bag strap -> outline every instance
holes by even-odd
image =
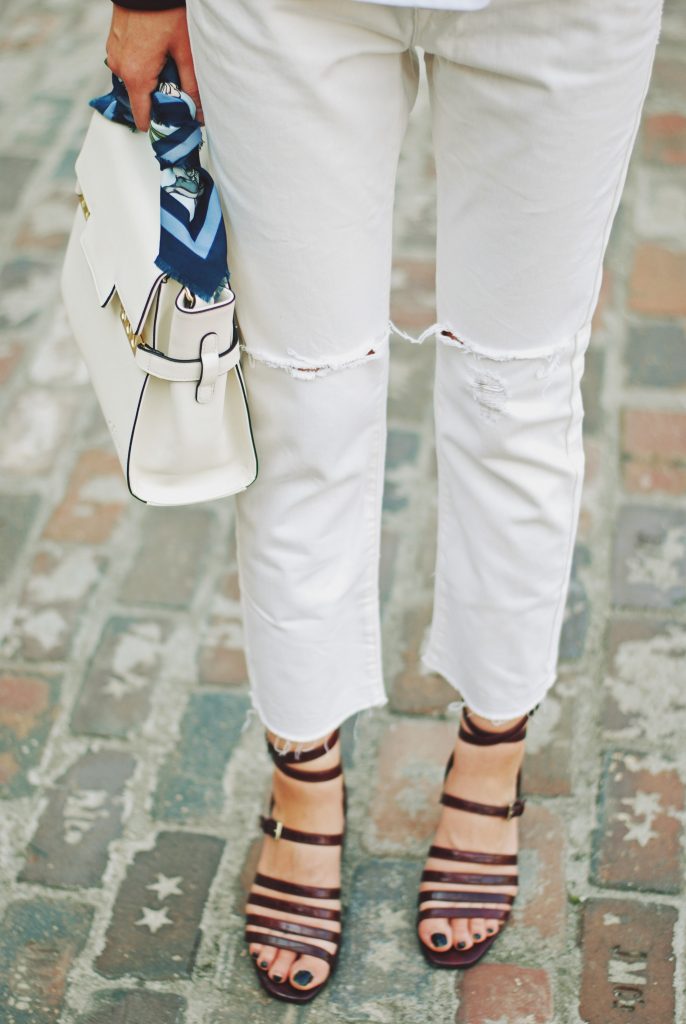
[[[174,382],[201,381],[204,375],[206,386],[208,373],[213,367],[209,366],[213,361],[212,353],[206,344],[202,346],[202,354],[200,358],[186,359],[173,358],[143,343],[136,346],[134,356],[137,365],[145,372],[160,379]],[[216,376],[226,373],[239,363],[240,349],[236,336],[231,347],[218,355],[216,370]]]

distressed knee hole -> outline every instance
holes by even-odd
[[[380,345],[376,345],[359,354],[345,355],[326,363],[316,359],[311,360],[291,349],[286,350],[290,359],[273,357],[242,346],[251,366],[257,363],[270,367],[283,370],[293,377],[310,380],[324,376],[334,371],[346,369],[377,359],[382,355]]]
[[[326,372],[333,367],[297,367],[293,368],[298,371],[296,372],[303,373],[310,373],[314,374],[320,372]],[[372,349],[365,355],[372,356],[376,354],[374,349]]]
[[[430,337],[438,338],[444,347],[458,349],[468,361],[464,368],[470,393],[484,419],[493,422],[501,418],[511,397],[529,393],[531,379],[540,382],[539,394],[544,396],[560,373],[567,373],[567,367],[580,341],[582,351],[588,345],[591,328],[590,322],[581,327],[576,334],[554,345],[506,350],[495,349],[461,336],[444,323],[434,323],[415,337],[405,332],[389,320],[389,328],[397,335],[413,343],[420,344]]]
[[[544,396],[558,375],[565,371],[565,367],[573,352],[574,338],[549,350],[508,351],[491,351],[465,340],[447,328],[442,328],[437,335],[446,346],[460,349],[468,361],[469,373],[469,387],[472,397],[484,419],[493,423],[502,416],[512,394],[521,393],[529,387],[528,380],[534,379],[540,382],[539,394]]]

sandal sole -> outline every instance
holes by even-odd
[[[300,1004],[310,1002],[321,990],[325,988],[333,972],[334,967],[332,963],[328,977],[324,981],[311,989],[303,990],[297,989],[287,981],[278,983],[272,980],[267,973],[260,968],[256,968],[259,981],[263,989],[271,996],[281,1001]]]
[[[419,944],[425,957],[432,965],[445,968],[462,969],[469,967],[481,960],[496,940],[500,932],[476,943],[470,949],[460,950],[453,948],[443,953],[438,953],[428,948],[422,940],[418,938]]]

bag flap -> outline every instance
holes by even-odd
[[[160,169],[146,132],[133,131],[125,125],[111,121],[95,110],[75,165],[78,187],[90,212],[81,238],[81,245],[90,268],[101,305],[106,305],[115,289],[135,333],[140,333],[157,286],[165,274],[153,263],[159,251],[160,219]]]

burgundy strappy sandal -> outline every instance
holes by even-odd
[[[340,932],[255,913],[246,913],[246,938],[248,943],[259,943],[317,957],[329,964],[329,975],[322,983],[307,990],[296,989],[288,980],[277,982],[271,979],[265,969],[256,968],[262,988],[279,1000],[297,1003],[307,1003],[324,988],[332,974],[337,961],[341,936]],[[340,738],[337,728],[321,746],[297,754],[293,751],[280,753],[267,738],[267,747],[274,763],[285,774],[300,781],[315,782],[333,779],[342,774],[342,765],[319,771],[303,772],[292,766],[294,762],[301,763],[315,759],[331,749]],[[341,911],[253,892],[252,887],[246,903],[291,914],[327,921],[341,921]],[[262,832],[275,839],[317,845],[343,845],[344,834],[320,834],[293,829],[272,817],[259,816]],[[340,899],[341,888],[325,888],[292,883],[256,872],[253,884],[280,894],[327,900]],[[335,944],[336,948],[334,954],[315,944],[301,941],[301,937],[325,940]],[[273,929],[278,933],[255,931],[250,925]],[[344,814],[347,802],[345,784],[343,790]],[[270,801],[270,816],[274,805],[273,795]]]
[[[419,891],[417,924],[427,918],[481,918],[507,922],[515,897],[510,894],[436,889]],[[526,735],[526,722],[533,712],[529,712],[510,728],[502,732],[491,732],[477,725],[464,707],[458,735],[463,741],[480,746],[488,746],[522,741]],[[504,928],[504,924],[494,935],[476,942],[469,949],[461,950],[452,947],[443,952],[433,951],[418,937],[424,955],[433,965],[454,968],[464,968],[472,965],[482,958]],[[438,883],[456,883],[462,886],[512,886],[518,884],[518,874],[495,874],[440,871],[424,869],[420,881]],[[474,813],[499,817],[509,820],[522,814],[525,806],[525,800],[521,798],[521,771],[517,774],[516,799],[508,805],[495,805],[485,804],[442,793],[440,802],[450,807]],[[481,853],[431,845],[428,857],[453,862],[458,861],[478,865],[501,866],[517,866],[517,855]],[[446,903],[446,907],[439,906],[422,909],[422,904],[430,901]],[[451,752],[444,775],[444,780],[452,768],[454,756]],[[478,904],[467,907],[454,904]],[[480,906],[481,903],[495,906]]]

